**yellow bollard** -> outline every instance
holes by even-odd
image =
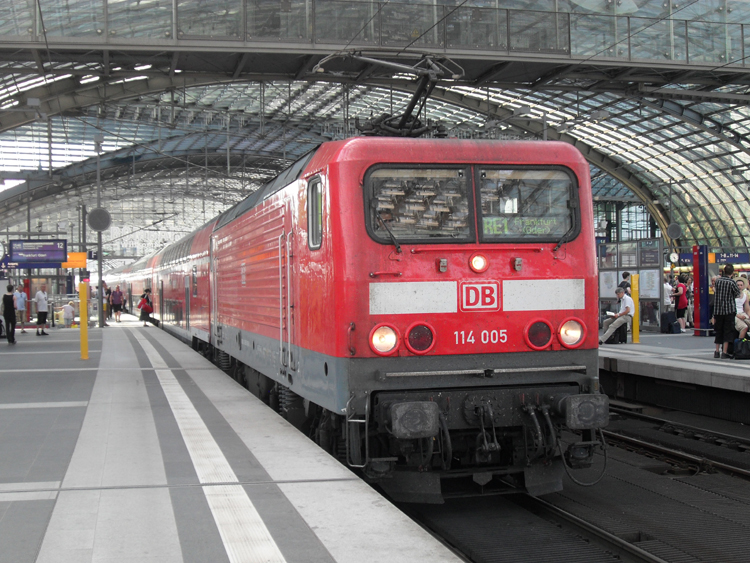
[[[81,360],[89,360],[88,349],[88,312],[87,308],[88,302],[88,282],[81,282],[79,285],[79,312],[80,324]]]
[[[639,274],[633,274],[631,277],[631,296],[633,300],[635,310],[632,319],[632,343],[640,343],[639,336],[640,315],[639,292]]]

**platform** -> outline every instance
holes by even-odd
[[[52,329],[50,336],[36,336],[33,330],[17,335],[17,346],[0,345],[0,563],[133,562],[276,562],[452,562],[461,560],[351,472],[201,356],[156,327],[145,328],[125,314],[124,322],[90,330],[90,360],[81,360],[77,329]]]
[[[706,386],[714,388],[750,393],[750,360],[718,359],[713,358],[715,346],[713,337],[694,336],[694,332],[690,330],[683,334],[640,333],[640,343],[636,344],[632,343],[632,334],[628,334],[628,343],[612,345],[602,344],[599,350],[599,369],[649,377],[682,383]]]
[[[614,345],[601,344],[599,352],[600,379],[603,390],[613,399],[675,411],[697,414],[727,421],[750,424],[750,360],[718,359],[713,358],[715,346],[713,337],[695,336],[691,331],[683,334],[664,334],[642,333],[638,344],[629,343]]]

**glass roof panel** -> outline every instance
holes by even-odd
[[[48,172],[51,162],[54,173],[78,173],[76,202],[86,195],[84,184],[91,181],[91,163],[96,155],[94,137],[101,134],[106,166],[121,167],[119,177],[106,179],[108,197],[117,190],[119,201],[128,201],[126,181],[150,189],[153,197],[170,201],[181,194],[197,198],[186,202],[185,216],[197,210],[202,218],[205,205],[230,205],[289,162],[323,141],[356,135],[355,120],[404,110],[411,96],[397,88],[317,82],[248,82],[184,88],[156,94],[146,94],[47,117],[19,105],[15,93],[49,85],[66,78],[18,74],[0,79],[0,107],[19,110],[30,122],[0,134],[0,172]],[[451,135],[467,138],[541,138],[544,117],[550,139],[562,137],[595,149],[596,153],[587,155],[592,163],[594,194],[598,200],[638,200],[634,191],[611,174],[627,171],[650,195],[642,203],[651,205],[650,197],[663,200],[669,196],[668,182],[672,179],[674,195],[675,217],[682,221],[686,245],[706,238],[691,222],[711,220],[710,238],[729,236],[732,243],[744,244],[745,234],[750,231],[746,176],[750,177],[750,156],[737,136],[750,133],[750,115],[745,106],[718,103],[714,101],[664,100],[645,96],[543,89],[506,89],[447,86],[430,99],[421,118],[444,123]],[[744,95],[740,86],[722,86],[721,93]],[[202,194],[191,186],[198,177],[206,187]],[[730,170],[743,165],[748,174],[734,176]],[[599,154],[612,160],[610,165],[599,167]],[[257,169],[249,161],[264,158]],[[528,105],[528,113],[512,115]],[[12,191],[9,180],[1,189]],[[185,225],[196,221],[185,218]]]

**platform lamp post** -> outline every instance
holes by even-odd
[[[671,241],[671,245],[674,251],[678,250],[674,241],[682,235],[682,230],[679,224],[675,223],[673,217],[673,184],[670,179],[669,186],[669,224],[667,230],[667,234]]]
[[[97,231],[97,257],[98,279],[97,302],[99,328],[105,326],[105,321],[103,307],[103,278],[102,265],[103,255],[102,232],[108,229],[111,223],[111,217],[108,211],[101,207],[101,188],[100,159],[101,147],[103,140],[103,134],[98,134],[94,136],[95,147],[97,155],[96,162],[97,194],[97,207],[89,212],[87,218],[89,227],[93,230]]]

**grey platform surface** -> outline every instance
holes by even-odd
[[[628,333],[628,343],[614,345],[602,344],[599,349],[599,368],[605,370],[644,376],[683,383],[750,393],[750,360],[714,359],[714,337],[695,336],[693,330],[681,334],[640,333],[640,343],[632,343],[632,334]]]
[[[50,562],[218,562],[446,562],[460,559],[391,504],[201,356],[157,328],[127,321],[90,332],[90,360],[81,360],[77,329],[55,329],[46,337],[18,333],[15,347],[0,341],[0,563]]]

